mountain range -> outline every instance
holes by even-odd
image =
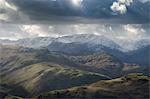
[[[149,61],[148,63],[149,57],[148,58],[149,52],[149,50],[150,44],[148,39],[145,39],[135,42],[131,45],[133,47],[127,48],[130,46],[128,41],[118,41],[123,44],[120,45],[118,44],[112,40],[110,40],[110,39],[100,35],[86,34],[76,34],[78,35],[65,36],[56,38],[46,37],[42,37],[30,39],[31,38],[25,39],[21,39],[16,41],[6,40],[0,40],[0,43],[3,45],[15,45],[32,48],[39,48],[37,49],[44,48],[48,48],[49,51],[75,55],[82,55],[86,54],[103,52],[107,52],[113,55],[118,58],[122,61],[128,63],[136,63],[140,65],[147,65],[148,67]]]
[[[84,44],[86,43],[90,47],[98,45],[102,45],[108,47],[112,49],[116,49],[122,51],[128,52],[129,51],[136,50],[143,47],[150,45],[149,39],[142,39],[137,41],[133,43],[133,41],[129,42],[131,41],[125,40],[121,40],[117,42],[110,39],[102,35],[88,34],[76,34],[74,35],[67,36],[57,37],[59,38],[45,37],[29,38],[22,39],[16,40],[4,40],[0,39],[0,44],[7,45],[17,45],[26,47],[37,48],[46,47],[52,43],[54,42],[67,43],[75,43]],[[129,48],[127,48],[129,47],[125,45],[133,46]],[[119,43],[121,44],[118,44]],[[130,45],[131,44],[133,45]]]
[[[119,98],[123,97],[132,98],[147,98],[148,96],[149,67],[149,45],[140,45],[140,48],[138,44],[138,49],[126,52],[122,52],[122,47],[108,38],[102,36],[81,34],[82,35],[77,35],[67,36],[56,38],[52,38],[46,37],[30,39],[23,39],[16,41],[5,40],[1,40],[0,49],[0,68],[1,70],[0,75],[1,79],[0,86],[0,98],[14,97],[18,99],[21,97],[29,98],[34,97],[44,99],[48,97],[56,99],[63,98],[84,98],[82,97],[90,98],[88,97],[97,98]],[[119,88],[125,89],[123,90]],[[128,94],[128,96],[125,95]]]

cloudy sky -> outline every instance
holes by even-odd
[[[31,23],[29,24],[36,23],[55,23],[61,23],[59,22],[66,23],[99,23],[104,21],[110,23],[110,22],[115,23],[146,23],[148,22],[149,4],[150,4],[149,0],[0,0],[0,20],[5,22],[20,23]],[[121,19],[123,18],[124,20]]]
[[[133,39],[146,39],[150,37],[149,31],[148,24],[63,24],[65,25],[59,24],[61,25],[55,24],[52,25],[44,24],[39,25],[35,24],[30,25],[14,24],[4,24],[0,23],[0,31],[1,39],[12,39],[12,40],[24,38],[45,37],[49,36],[52,37],[57,37],[69,35],[78,34],[90,34],[103,35],[109,38],[114,39],[128,39],[126,40]]]
[[[149,8],[150,0],[0,0],[0,39],[17,39],[33,37],[47,37],[45,36],[57,37],[67,35],[88,33],[100,35],[104,35],[112,39],[116,38],[123,39],[139,39],[148,38],[149,36],[148,31],[149,33]]]

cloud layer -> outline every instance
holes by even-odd
[[[113,3],[111,7],[111,9],[115,12],[117,12],[121,14],[125,14],[127,11],[127,6],[128,6],[132,5],[130,4],[133,3],[133,0],[120,0],[113,2]]]
[[[2,24],[1,22],[0,27],[0,39],[17,39],[26,38],[41,37],[45,37],[49,36],[52,37],[56,37],[68,35],[79,34],[90,34],[103,35],[111,39],[126,39],[130,40],[133,39],[133,40],[146,38],[150,37],[148,25],[143,24],[128,24],[124,25],[118,24],[75,24],[69,25],[71,24],[61,25],[47,25],[49,24],[43,25],[36,25],[38,24],[31,25],[13,24]]]
[[[47,37],[59,37],[68,35],[81,34],[88,34],[103,35],[121,45],[128,44],[129,48],[133,47],[132,45],[136,42],[144,39],[148,40],[150,39],[149,28],[149,8],[150,0],[80,0],[77,1],[73,0],[0,0],[0,39],[7,39],[16,40],[24,38]]]
[[[81,23],[79,24],[86,23],[94,23],[105,22],[105,21],[109,23],[137,23],[147,23],[148,21],[148,16],[149,0],[98,0],[83,0],[79,1],[71,0],[0,0],[0,21],[4,22],[19,23],[31,24],[36,23],[46,23],[50,24],[55,23],[53,24],[60,23]],[[124,18],[124,20],[121,19]]]

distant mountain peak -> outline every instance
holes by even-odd
[[[105,35],[89,34],[76,34],[72,35],[64,36],[56,38],[50,37],[44,37],[30,38],[20,39],[16,41],[12,40],[0,40],[0,43],[3,45],[17,45],[25,47],[35,48],[39,48],[46,47],[51,44],[55,42],[56,44],[56,42],[69,44],[70,43],[86,44],[88,47],[89,48],[97,48],[94,50],[100,50],[102,48],[106,47],[112,49],[121,50],[119,51],[127,52],[139,49],[140,48],[144,47],[148,45],[150,45],[150,40],[148,39],[133,40],[123,39],[116,39],[111,40],[111,39],[104,36]]]
[[[101,45],[112,48],[113,49],[117,49],[121,47],[114,42],[108,38],[102,35],[88,34],[75,34],[77,35],[73,35],[60,37],[56,39],[55,38],[55,42],[59,42],[68,43],[78,42],[83,43],[81,44],[88,43],[89,45],[90,46],[97,45]]]

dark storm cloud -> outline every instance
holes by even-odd
[[[72,16],[79,15],[80,12],[76,11],[72,8],[70,3],[72,2],[68,2],[71,0],[55,0],[57,1],[51,0],[10,0],[12,1],[8,1],[14,3],[15,5],[19,7],[19,9],[30,15],[34,14],[32,15],[36,16],[35,15],[45,16],[44,15],[50,16],[49,15],[66,16]]]
[[[22,13],[29,17],[30,20],[26,21],[24,22],[32,22],[30,21],[31,19],[33,23],[34,22],[47,23],[61,23],[59,22],[66,23],[64,22],[69,23],[97,23],[105,21],[109,23],[147,23],[148,21],[148,14],[149,2],[141,2],[138,0],[133,0],[133,3],[126,7],[127,11],[122,15],[121,16],[118,12],[114,12],[111,8],[112,5],[115,0],[82,0],[82,2],[79,6],[75,6],[73,3],[73,0],[7,0],[8,3],[16,6],[18,12],[16,16],[19,17],[19,18],[16,18],[17,20],[12,20],[13,22],[17,22],[18,20],[23,15],[19,13]]]

